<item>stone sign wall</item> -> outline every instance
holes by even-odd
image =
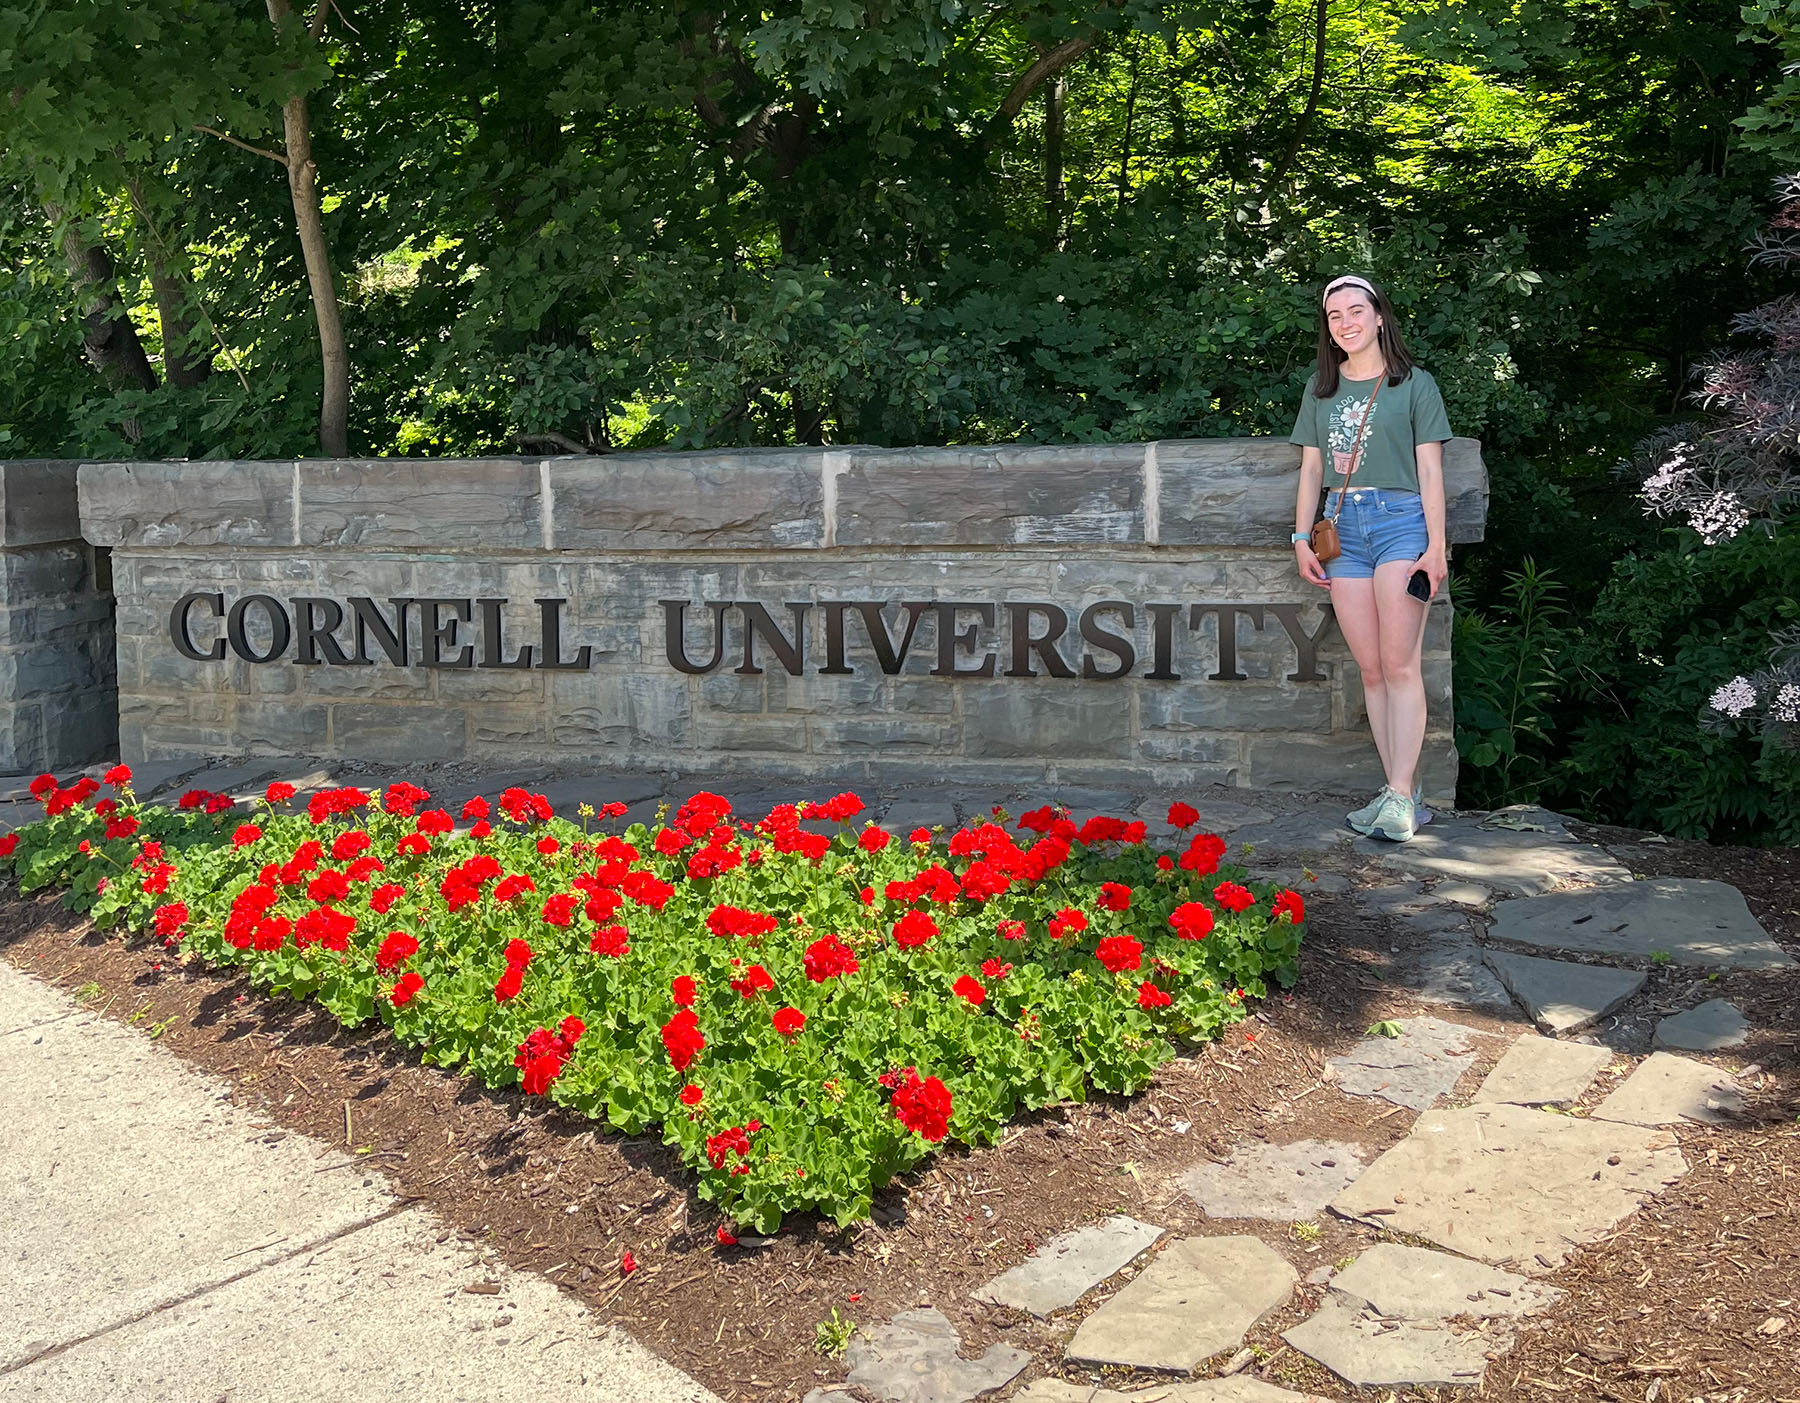
[[[853,779],[921,765],[977,775],[1359,789],[1379,781],[1356,678],[1322,592],[1297,580],[1288,544],[1298,451],[1273,439],[1239,439],[1126,445],[888,450],[856,448],[482,461],[387,460],[84,465],[79,480],[86,538],[111,549],[118,606],[121,747],[127,761],[248,751],[401,762],[445,759],[711,771],[738,769]],[[1450,736],[1449,600],[1432,607],[1424,663],[1433,710],[1424,775],[1433,794],[1453,792],[1456,759]],[[1481,538],[1487,486],[1476,442],[1456,439],[1447,454],[1452,542]]]
[[[13,774],[78,767],[112,752],[117,740],[112,600],[105,577],[105,556],[83,541],[77,520],[76,462],[52,460],[0,461],[0,773]]]

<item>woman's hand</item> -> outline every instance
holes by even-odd
[[[1302,578],[1308,582],[1321,587],[1330,588],[1330,581],[1323,566],[1307,542],[1296,542],[1294,547],[1298,569]]]
[[[1429,578],[1431,589],[1430,598],[1434,600],[1438,595],[1448,575],[1447,557],[1445,548],[1441,545],[1432,545],[1415,563],[1415,569],[1424,571]]]

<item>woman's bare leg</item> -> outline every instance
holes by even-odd
[[[1383,723],[1386,727],[1385,740],[1378,731],[1378,741],[1390,786],[1403,795],[1412,796],[1427,720],[1427,706],[1421,667],[1422,639],[1429,606],[1406,594],[1406,586],[1416,566],[1412,561],[1392,561],[1376,567],[1372,596],[1377,617],[1378,649],[1384,686]]]

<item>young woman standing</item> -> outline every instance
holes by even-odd
[[[1442,446],[1452,435],[1439,389],[1430,374],[1411,362],[1389,300],[1372,280],[1349,275],[1328,282],[1321,295],[1317,358],[1290,440],[1303,448],[1293,541],[1300,576],[1330,591],[1334,615],[1361,673],[1369,722],[1385,773],[1385,783],[1370,804],[1347,815],[1348,824],[1359,832],[1401,843],[1410,839],[1419,820],[1417,770],[1427,720],[1421,658],[1428,603],[1447,577]],[[1322,564],[1309,542],[1323,487],[1326,515],[1335,518],[1342,554]]]

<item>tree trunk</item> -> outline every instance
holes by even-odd
[[[1122,211],[1129,195],[1129,173],[1132,148],[1134,117],[1139,84],[1139,55],[1134,44],[1131,52],[1129,68],[1129,80],[1122,137],[1118,181],[1118,206]]]
[[[1265,205],[1273,192],[1289,171],[1302,148],[1308,130],[1317,111],[1322,90],[1327,44],[1328,0],[1316,0],[1315,6],[1313,46],[1313,69],[1308,97],[1288,147],[1267,178],[1257,198],[1257,204]]]
[[[347,457],[348,356],[317,190],[317,168],[311,153],[308,105],[303,93],[289,98],[283,108],[285,160],[295,218],[308,276],[321,349],[324,381],[320,420],[321,451],[328,457]],[[290,0],[265,0],[270,18],[279,27],[291,14]]]
[[[86,243],[73,223],[64,228],[62,243],[82,317],[84,350],[89,361],[115,390],[134,389],[151,391],[157,388],[157,377],[134,326],[116,293],[114,262],[104,248]],[[45,200],[43,207],[53,225],[66,222],[61,206]]]
[[[1051,81],[1046,90],[1044,153],[1044,183],[1047,231],[1051,245],[1059,250],[1063,247],[1063,210],[1065,190],[1064,156],[1063,149],[1065,120],[1066,82],[1059,73]]]

